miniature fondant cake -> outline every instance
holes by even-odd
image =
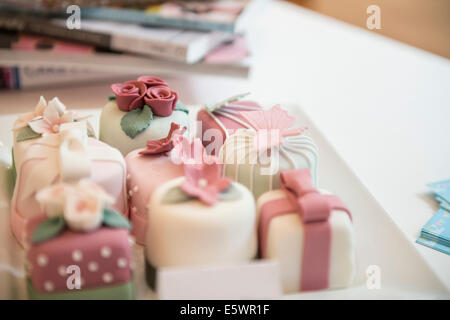
[[[313,187],[311,175],[309,169],[281,171],[281,189],[267,192],[259,198],[257,204],[260,253],[262,258],[279,260],[283,290],[288,293],[303,290],[312,290],[347,287],[351,284],[355,271],[355,251],[351,215],[345,205],[337,196],[320,192]]]
[[[258,103],[250,101],[238,101],[247,95],[238,95],[216,104],[212,105],[207,105],[198,111],[197,116],[197,120],[200,122],[201,128],[197,134],[201,134],[201,138],[208,154],[214,155],[218,155],[220,148],[226,139],[238,129],[244,128],[248,129],[252,129],[252,128],[245,118],[241,116],[240,111],[252,111],[261,110],[261,107]]]
[[[115,199],[108,195],[99,186],[83,180],[76,184],[56,184],[43,189],[37,193],[37,198],[45,214],[33,218],[35,226],[33,231],[31,245],[27,250],[28,270],[27,288],[30,299],[133,299],[134,295],[130,268],[131,254],[128,230],[130,226],[129,222],[118,213],[107,208]]]
[[[155,77],[147,76],[141,76],[135,81],[129,81],[122,84],[113,84],[111,88],[114,94],[102,110],[100,121],[100,139],[110,145],[120,150],[124,156],[133,150],[145,147],[148,140],[156,140],[167,136],[172,122],[184,127],[189,128],[188,117],[188,111],[178,99],[178,94],[174,91],[170,89],[165,81]]]
[[[20,167],[23,159],[23,154],[27,152],[30,144],[34,143],[40,138],[46,135],[59,133],[62,124],[77,122],[85,122],[87,133],[89,137],[95,137],[95,134],[90,124],[87,120],[90,116],[83,116],[73,111],[67,109],[65,105],[56,97],[47,102],[43,96],[41,96],[38,103],[33,111],[20,115],[13,125],[13,159],[17,167]]]
[[[44,109],[43,115],[35,117],[20,128],[15,127],[14,156],[16,171],[16,182],[13,196],[11,202],[11,224],[13,233],[23,246],[29,237],[27,221],[39,212],[39,206],[34,195],[43,188],[60,181],[74,182],[82,178],[87,178],[103,187],[116,200],[114,208],[126,216],[128,215],[128,207],[126,193],[126,169],[125,162],[119,151],[87,135],[86,121],[64,122],[60,119],[59,112],[54,112],[55,104],[49,103]],[[39,128],[48,128],[44,130],[35,129]]]
[[[174,147],[178,141],[177,141],[187,128],[180,129],[178,124],[172,122],[168,137],[157,140],[152,140],[147,142],[147,148],[143,149],[138,149],[130,152],[125,159],[127,166],[127,184],[129,192],[129,199],[130,217],[133,227],[133,234],[138,244],[145,244],[145,236],[148,211],[148,205],[150,197],[155,189],[162,184],[172,179],[183,175],[183,170],[182,165],[174,163],[169,153]]]
[[[223,170],[225,175],[243,184],[251,190],[256,199],[262,194],[267,191],[280,188],[279,174],[283,170],[310,168],[314,185],[316,180],[317,156],[317,148],[311,138],[303,134],[306,128],[290,128],[295,122],[295,117],[289,116],[286,111],[275,105],[271,110],[244,112],[240,113],[250,124],[254,130],[239,129],[226,140],[220,151],[220,158],[224,166]]]
[[[146,254],[149,264],[155,268],[174,266],[203,265],[230,263],[236,263],[248,261],[256,256],[255,206],[253,198],[249,190],[239,183],[233,182],[228,178],[221,177],[220,171],[221,167],[217,162],[217,158],[205,154],[203,163],[185,161],[184,168],[185,176],[177,178],[165,183],[154,191],[149,204],[149,212],[146,239]]]

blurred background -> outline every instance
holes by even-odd
[[[274,9],[268,5],[273,0],[202,0],[198,1],[130,0],[101,0],[96,1],[76,0],[0,0],[0,89],[9,90],[57,87],[122,78],[144,73],[164,75],[203,75],[222,76],[237,82],[248,79],[257,55],[271,45],[264,40],[273,17],[281,21]],[[370,31],[402,42],[450,59],[450,0],[339,0],[288,0],[293,4],[368,30],[367,25],[368,14],[365,10],[371,5],[377,5],[381,13],[381,28]],[[297,30],[293,29],[289,37],[281,35],[286,46],[289,41],[302,41],[302,32],[314,34],[319,30]]]

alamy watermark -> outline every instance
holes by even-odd
[[[379,6],[377,5],[371,5],[367,7],[366,12],[369,15],[366,21],[366,25],[369,30],[372,30],[377,29],[377,30],[381,29],[381,10]]]
[[[381,268],[377,265],[371,265],[367,267],[366,272],[366,285],[367,289],[372,290],[377,290],[381,289]]]
[[[82,281],[81,274],[81,270],[79,266],[75,265],[70,265],[65,270],[67,275],[69,275],[66,281],[66,285],[69,290],[75,290],[73,289],[79,290],[81,289]]]
[[[69,16],[66,20],[66,27],[70,30],[77,29],[77,30],[81,29],[81,8],[77,5],[71,5],[67,7],[66,12]]]

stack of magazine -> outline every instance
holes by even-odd
[[[145,72],[160,73],[201,73],[220,74],[231,76],[246,77],[249,71],[251,58],[247,44],[246,33],[253,17],[261,11],[266,0],[184,0],[180,1],[150,0],[72,0],[0,0],[0,87],[11,89],[25,88],[37,85],[81,81],[87,79],[96,79],[107,78],[112,74],[132,74]]]
[[[450,180],[446,180],[432,183],[427,185],[433,193],[436,199],[440,204],[440,208],[426,224],[422,229],[420,236],[417,240],[417,243],[424,245],[445,253],[450,255]]]

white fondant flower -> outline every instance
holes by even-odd
[[[43,189],[36,194],[36,199],[40,204],[42,210],[46,212],[49,217],[53,217],[59,215],[63,215],[66,195],[69,191],[69,187],[64,184],[57,184]]]
[[[66,198],[64,213],[65,219],[70,229],[77,231],[90,231],[99,227],[102,222],[103,209],[108,205],[113,203],[114,199],[104,192],[103,189],[93,183],[84,180],[76,185],[73,192],[69,192]]]
[[[73,122],[74,118],[73,112],[67,112],[65,106],[56,97],[50,100],[44,111],[42,116],[27,123],[34,132],[43,134],[50,133],[58,133],[59,131],[60,125],[64,123]]]
[[[43,114],[46,107],[47,107],[47,103],[44,97],[40,95],[40,99],[34,110],[35,111],[29,112],[19,116],[13,127],[13,131],[16,130],[20,129],[27,126],[29,122],[36,118],[41,117],[42,117]]]
[[[62,183],[50,186],[40,191],[37,195],[37,199],[45,211],[49,216],[64,215],[64,218],[69,228],[75,231],[90,231],[99,227],[102,222],[103,211],[106,206],[114,203],[114,199],[110,196],[100,187],[95,184],[88,181],[83,180],[74,185]]]

